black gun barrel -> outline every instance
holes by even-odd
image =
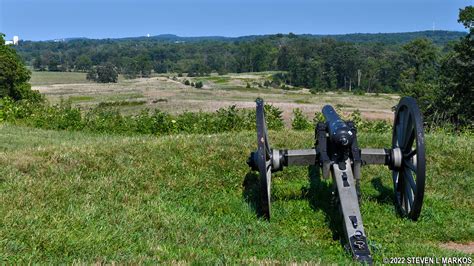
[[[331,141],[336,144],[343,147],[347,147],[352,145],[353,139],[353,133],[344,120],[343,121],[331,105],[327,105],[323,107],[322,112],[325,118],[328,125],[330,137]]]

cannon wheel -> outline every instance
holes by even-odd
[[[425,158],[425,148],[423,126],[423,118],[415,100],[410,97],[405,97],[401,99],[396,111],[393,131],[392,148],[399,148],[401,152],[401,165],[393,169],[393,177],[396,206],[401,215],[416,221],[420,214],[424,196],[426,163]]]
[[[259,173],[260,181],[260,188],[261,210],[262,214],[266,219],[270,219],[271,201],[270,197],[271,191],[271,179],[272,159],[270,145],[268,140],[268,136],[265,118],[264,109],[264,101],[261,99],[257,99],[256,116],[257,138],[258,145],[257,156],[257,164]]]

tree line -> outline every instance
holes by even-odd
[[[272,71],[282,71],[286,74],[275,76],[280,82],[299,87],[305,87],[316,90],[351,89],[363,90],[367,92],[399,92],[402,86],[400,79],[416,64],[431,65],[435,67],[439,65],[438,60],[452,50],[452,44],[441,46],[435,44],[428,39],[416,40],[406,44],[374,43],[359,43],[338,41],[330,38],[315,38],[290,34],[279,34],[241,41],[228,41],[212,40],[184,43],[169,43],[145,39],[103,40],[75,40],[64,42],[24,42],[16,48],[24,60],[36,70],[97,72],[99,66],[113,65],[118,73],[128,78],[148,77],[153,73],[186,73],[190,76],[204,76],[214,72],[221,74],[247,72]],[[431,62],[414,62],[412,54],[419,51],[415,49],[426,49],[436,55],[419,60],[429,59]]]

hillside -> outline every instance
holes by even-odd
[[[451,41],[456,40],[466,35],[466,32],[438,30],[434,31],[430,30],[425,31],[390,33],[362,33],[340,34],[309,34],[293,35],[302,37],[319,39],[326,38],[331,38],[340,41],[356,43],[372,43],[395,44],[403,44],[418,38],[425,38],[429,39],[434,43],[440,45],[444,45]],[[66,38],[59,41],[70,42],[78,41],[83,42],[118,42],[125,41],[156,42],[168,42],[173,43],[178,42],[191,42],[214,41],[228,42],[243,41],[251,41],[259,39],[269,38],[281,36],[292,36],[285,34],[253,35],[235,37],[215,36],[206,36],[184,37],[171,34],[162,34],[148,37],[133,37],[110,39],[91,39],[82,37],[74,38]]]
[[[48,131],[1,124],[0,129],[0,233],[1,238],[0,257],[3,262],[9,264],[34,262],[39,263],[144,263],[180,263],[187,262],[216,263],[270,263],[296,261],[323,263],[336,262],[347,264],[351,260],[337,240],[333,240],[334,229],[333,214],[329,205],[330,183],[313,176],[309,178],[311,171],[306,168],[289,168],[275,176],[273,191],[273,218],[270,223],[257,218],[254,210],[256,177],[249,173],[245,161],[250,151],[255,148],[255,132],[249,132],[214,135],[179,135],[160,137],[127,137],[116,135],[98,135],[79,132]],[[466,254],[441,248],[440,244],[450,242],[466,243],[474,241],[472,223],[474,219],[473,200],[474,169],[471,160],[474,148],[472,136],[453,136],[441,134],[428,134],[426,140],[428,153],[426,198],[420,221],[414,222],[398,218],[391,203],[392,189],[390,172],[382,167],[366,167],[362,173],[362,215],[376,262],[381,262],[382,258],[404,256],[433,257],[466,256]],[[269,132],[274,147],[303,148],[313,146],[313,132],[301,131]],[[362,147],[388,147],[390,135],[361,134],[359,141]]]

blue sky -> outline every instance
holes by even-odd
[[[21,39],[32,40],[46,40],[71,37],[108,38],[165,34],[169,33],[184,36],[238,36],[258,34],[286,33],[290,32],[297,33],[325,34],[395,32],[417,31],[432,29],[434,23],[436,29],[462,31],[463,27],[457,23],[458,9],[473,4],[472,0],[351,0],[239,0],[134,0],[0,0],[0,32],[7,34],[7,39],[11,39],[13,35],[19,35]]]

